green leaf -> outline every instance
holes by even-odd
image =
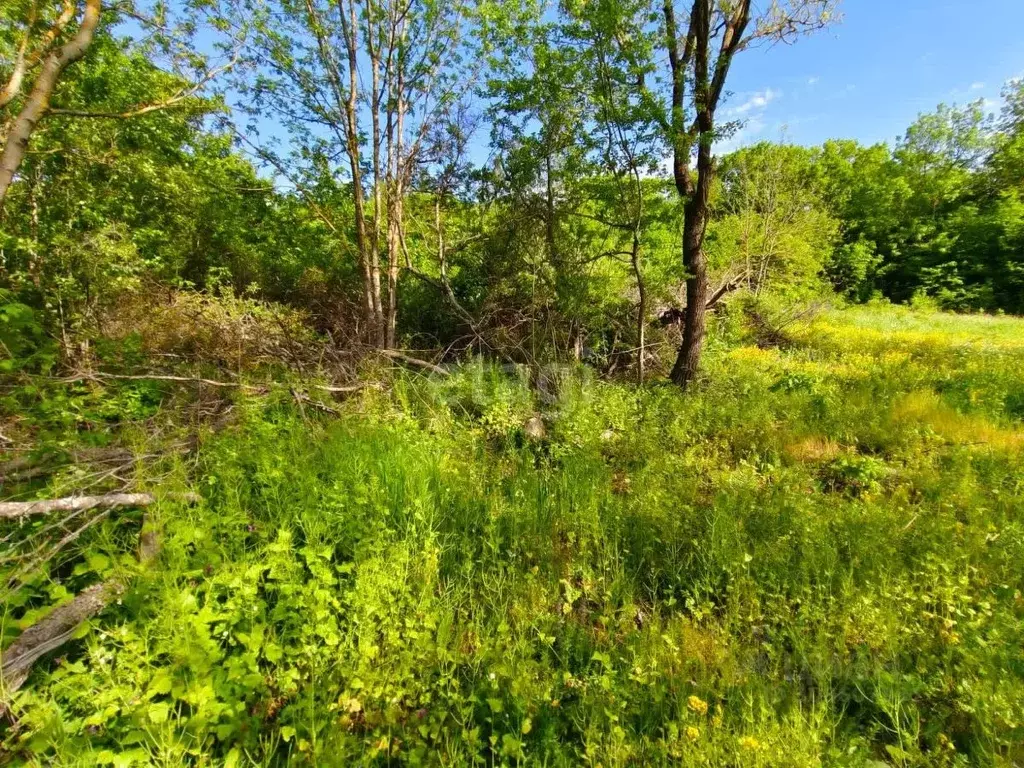
[[[152,698],[157,695],[168,694],[172,688],[172,679],[169,672],[164,669],[160,669],[154,676],[150,683],[147,693],[147,698]]]
[[[170,709],[170,705],[165,702],[158,702],[150,705],[148,709],[148,716],[151,722],[158,724],[166,722],[168,718]]]

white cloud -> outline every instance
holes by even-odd
[[[769,105],[782,97],[782,91],[768,87],[763,90],[745,94],[742,101],[724,110],[724,119],[730,123],[730,129],[714,143],[716,152],[724,154],[756,141],[758,137],[762,136],[766,128],[765,113]]]
[[[755,116],[746,122],[733,133],[721,139],[715,143],[715,151],[720,154],[726,154],[753,142],[757,138],[762,135],[766,127],[765,122],[759,117]]]
[[[985,83],[980,81],[972,83],[969,87],[969,90],[973,91],[982,89],[985,87]]]
[[[742,116],[753,110],[763,110],[767,105],[781,96],[781,91],[774,90],[770,88],[767,88],[763,91],[752,93],[743,103],[725,110],[727,115],[733,117]]]
[[[808,86],[813,86],[818,83],[820,78],[817,76],[810,76],[806,81]]]

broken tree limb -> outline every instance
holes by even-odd
[[[116,576],[85,589],[69,602],[57,607],[37,622],[26,629],[0,655],[0,719],[10,713],[10,697],[22,687],[36,661],[66,643],[85,622],[97,615],[126,591],[128,584],[125,578]],[[159,554],[160,544],[159,534],[148,515],[144,515],[139,543],[138,556],[141,565],[148,565]]]
[[[124,374],[114,374],[99,372],[94,372],[87,375],[66,378],[62,380],[68,382],[103,379],[144,381],[148,380],[203,384],[210,386],[226,388],[235,388],[261,392],[266,391],[266,386],[253,385],[236,382],[227,382],[197,377],[190,377],[155,374],[130,375]]]
[[[726,295],[740,287],[747,276],[746,271],[736,276],[725,280],[707,299],[705,305],[705,310],[711,311]],[[682,326],[685,319],[685,308],[669,307],[658,314],[659,323],[663,326],[678,325]]]
[[[127,449],[119,448],[110,449],[85,449],[73,450],[64,456],[48,454],[37,456],[30,454],[12,459],[0,464],[0,483],[20,483],[37,477],[51,475],[61,469],[74,465],[85,465],[119,463],[124,464],[153,456],[137,456]],[[173,444],[171,448],[180,447]]]
[[[150,505],[156,501],[156,497],[149,493],[114,493],[96,496],[73,496],[54,499],[46,499],[24,502],[0,502],[0,519],[17,519],[56,512],[78,512],[91,509],[109,509],[121,507],[142,507]],[[190,502],[198,501],[198,496],[193,493],[187,493],[178,498]]]
[[[450,375],[447,370],[433,363],[406,355],[396,350],[385,349],[380,351],[382,355],[396,361],[405,363],[412,366],[422,368],[443,376]]]
[[[314,409],[333,415],[339,415],[338,410],[310,397],[304,393],[294,388],[291,391],[292,397],[301,410],[305,404],[309,404]]]
[[[731,279],[726,280],[711,296],[706,303],[706,309],[712,309],[728,293],[738,288],[746,277],[745,272]]]
[[[382,386],[377,383],[371,382],[369,383],[362,383],[350,385],[312,385],[311,388],[332,393],[352,393],[360,391],[364,389],[374,388],[378,389]]]
[[[109,579],[84,589],[72,601],[56,608],[39,621],[28,628],[3,652],[0,670],[5,698],[19,689],[27,678],[35,661],[64,643],[71,637],[80,625],[100,612],[112,601],[123,593],[125,585],[120,579]],[[0,710],[4,709],[4,703],[0,701]]]
[[[66,383],[81,381],[93,381],[107,379],[113,380],[144,381],[163,381],[200,384],[223,388],[232,388],[264,393],[272,386],[283,387],[289,387],[288,383],[272,382],[261,385],[222,381],[197,377],[191,377],[157,374],[115,374],[100,372],[93,372],[86,375],[66,377],[59,380]],[[379,386],[373,383],[357,383],[350,385],[330,385],[308,384],[304,387],[332,393],[353,393],[369,387]]]

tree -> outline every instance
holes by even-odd
[[[496,144],[516,203],[543,221],[545,264],[569,347],[579,358],[585,344],[593,349],[600,324],[612,324],[614,342],[622,341],[635,361],[638,381],[644,380],[648,318],[656,288],[648,278],[647,260],[660,244],[650,231],[659,224],[670,221],[662,204],[663,185],[655,178],[664,147],[651,101],[637,84],[653,73],[654,49],[647,31],[646,0],[623,0],[593,4],[573,2],[560,4],[558,16],[538,18],[523,37],[509,40],[491,95],[495,102]],[[631,318],[620,322],[626,305]]]
[[[694,0],[685,22],[677,11],[674,0],[665,0],[663,7],[665,46],[668,56],[671,93],[663,124],[672,152],[672,170],[677,193],[684,202],[684,216],[682,254],[687,273],[684,337],[670,378],[684,388],[698,373],[705,330],[705,319],[709,282],[703,245],[709,219],[709,203],[714,173],[713,143],[716,137],[716,114],[735,54],[757,44],[791,40],[801,34],[821,28],[835,19],[836,0],[790,0],[772,3],[768,10],[759,13],[752,9],[752,0]],[[696,153],[696,167],[691,168],[694,149]],[[692,107],[693,118],[687,118]]]
[[[346,290],[354,282],[333,257],[331,234],[296,197],[275,189],[245,158],[232,150],[230,134],[216,131],[219,101],[195,97],[173,109],[157,110],[126,120],[54,119],[43,122],[33,135],[32,144],[7,199],[4,224],[0,229],[0,292],[40,311],[42,325],[69,348],[81,335],[87,338],[116,314],[128,295],[160,285],[243,293],[290,303],[309,312],[311,321],[343,342],[352,312]],[[58,97],[62,109],[113,113],[171,88],[178,78],[154,65],[141,46],[102,29],[97,32],[88,56],[61,80]]]
[[[180,24],[171,24],[159,4],[151,15],[119,7],[104,8],[102,0],[62,0],[59,6],[52,0],[18,0],[0,11],[0,19],[10,24],[0,39],[0,50],[12,51],[10,72],[0,72],[4,77],[0,98],[0,212],[28,149],[31,137],[46,116],[59,115],[69,118],[125,119],[189,102],[215,77],[233,64],[233,59],[212,66],[196,49],[193,38],[197,25],[204,23],[215,29],[226,30],[227,26],[215,3],[204,1],[183,5]],[[93,46],[105,14],[110,29],[129,16],[146,32],[145,46],[152,56],[163,55],[174,75],[172,88],[149,95],[148,99],[115,111],[99,111],[90,108],[76,109],[53,107],[52,102],[69,66],[82,59]]]
[[[584,6],[575,7],[568,30],[571,39],[580,40],[585,50],[581,65],[588,81],[595,129],[601,140],[597,150],[599,170],[611,177],[612,218],[602,218],[600,222],[626,236],[627,243],[611,256],[627,257],[633,273],[637,295],[636,320],[636,374],[638,383],[645,381],[646,331],[650,299],[643,261],[644,227],[650,225],[649,185],[642,178],[656,170],[659,144],[654,113],[648,100],[632,86],[650,74],[651,46],[645,38],[641,20],[644,6],[623,1],[618,9],[608,6],[589,9]]]
[[[0,138],[4,147],[0,155],[0,206],[2,206],[9,188],[28,148],[29,140],[38,123],[49,108],[50,101],[59,79],[67,67],[84,56],[91,43],[100,20],[101,0],[85,0],[84,7],[79,11],[72,2],[67,2],[56,18],[40,25],[37,19],[38,9],[36,3],[32,3],[11,73],[0,97],[0,108],[7,108],[21,92],[27,72],[37,64],[38,71],[21,108],[7,120]],[[77,23],[77,30],[70,38],[61,43],[62,34],[73,18]]]
[[[712,205],[715,219],[712,225],[715,245],[709,265],[725,272],[725,279],[745,286],[756,296],[769,290],[794,296],[815,289],[835,241],[839,222],[830,215],[814,183],[813,150],[797,146],[761,142],[723,157]]]
[[[272,116],[288,129],[290,157],[269,143],[246,137],[251,150],[292,184],[333,231],[348,231],[347,221],[321,197],[324,190],[337,189],[342,178],[351,200],[353,240],[363,279],[363,306],[367,338],[375,347],[394,347],[398,313],[398,291],[404,223],[404,198],[414,173],[430,156],[426,145],[432,129],[472,87],[481,59],[469,59],[470,40],[466,29],[473,9],[468,3],[431,0],[306,0],[302,2],[283,0],[273,4],[253,3],[248,13],[257,20],[257,34],[249,50],[250,80],[241,85],[252,101],[246,108],[256,120]]]

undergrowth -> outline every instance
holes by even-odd
[[[1024,760],[1024,321],[962,318],[876,308],[828,312],[789,334],[789,344],[762,350],[725,322],[712,341],[705,379],[687,395],[666,385],[634,386],[597,380],[583,371],[554,371],[539,390],[536,378],[474,362],[443,378],[400,375],[388,391],[371,389],[339,405],[339,417],[315,418],[284,397],[237,395],[237,424],[204,442],[195,466],[174,465],[149,482],[166,499],[155,509],[164,541],[159,563],[139,572],[128,594],[55,659],[42,663],[16,700],[19,718],[3,741],[8,763],[131,765],[357,765],[1012,766]],[[8,637],[93,575],[135,566],[113,518],[83,539],[82,556],[8,600],[3,629]],[[199,505],[183,506],[170,494],[189,485],[202,495]],[[535,413],[546,425],[542,439],[522,428]]]

